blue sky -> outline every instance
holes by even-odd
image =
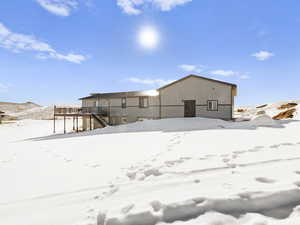
[[[252,105],[283,100],[300,98],[299,86],[300,82],[300,28],[300,2],[296,0],[229,0],[223,1],[215,0],[42,0],[10,0],[1,2],[0,7],[0,101],[10,101],[17,102],[32,101],[44,105],[76,102],[78,98],[93,92],[107,92],[133,90],[154,89],[166,83],[192,73],[235,83],[239,86],[238,105]],[[148,27],[156,39],[150,38],[151,47],[143,45],[144,41],[140,40],[141,32]]]

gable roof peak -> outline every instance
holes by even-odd
[[[193,74],[190,74],[182,78],[168,84],[163,86],[156,90],[160,90],[166,88],[175,84],[191,77],[193,77],[203,79],[214,82],[221,83],[227,85],[229,85],[235,88],[237,87],[237,85],[232,83],[222,81],[209,78],[206,77]]]

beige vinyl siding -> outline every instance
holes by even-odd
[[[82,107],[94,107],[96,104],[97,99],[95,98],[91,98],[93,99],[86,99],[82,100]]]
[[[122,98],[120,98],[98,99],[98,103],[100,107],[104,107],[108,109],[110,112],[110,116],[116,118],[113,120],[119,121],[118,117],[126,118],[127,122],[132,122],[136,121],[140,118],[144,118],[155,119],[159,118],[159,97],[157,96],[149,96],[149,107],[145,108],[140,108],[139,105],[139,97],[130,97],[126,98],[126,108],[122,108]]]
[[[230,119],[232,118],[232,86],[225,84],[212,81],[195,77],[190,77],[186,79],[165,88],[160,90],[161,98],[161,117],[164,118],[180,117],[184,117],[184,100],[196,100],[196,116],[201,117],[215,118]],[[207,111],[207,100],[218,100],[218,111]]]

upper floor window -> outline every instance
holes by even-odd
[[[216,100],[208,100],[207,103],[207,110],[210,111],[218,111],[218,101]]]
[[[149,107],[149,99],[146,95],[146,98],[144,95],[143,97],[139,97],[139,107],[141,108],[145,108]]]
[[[121,99],[121,106],[122,108],[126,108],[127,107],[126,98],[125,97]]]

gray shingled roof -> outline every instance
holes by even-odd
[[[153,92],[154,93],[157,91],[155,90],[148,90],[146,91],[137,91],[121,92],[103,93],[93,93],[89,96],[81,98],[79,99],[81,100],[88,99],[92,99],[97,97],[104,98],[115,98],[130,97],[149,96],[153,96]]]

